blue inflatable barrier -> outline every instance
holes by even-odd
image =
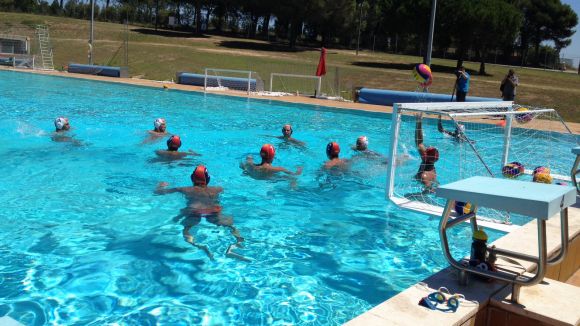
[[[450,94],[445,94],[427,93],[403,91],[388,90],[365,88],[361,88],[355,91],[355,101],[362,103],[391,106],[395,103],[405,103],[428,102],[448,102],[452,99]],[[502,101],[498,98],[492,98],[468,96],[465,102],[475,102]]]
[[[70,63],[67,72],[72,73],[87,74],[111,77],[128,78],[128,67],[115,67],[107,66],[89,65]]]
[[[228,77],[218,76],[208,76],[207,83],[207,87],[216,87],[220,86],[230,88],[230,89],[247,90],[248,86],[248,79],[246,78]],[[177,84],[181,84],[197,86],[204,86],[205,74],[198,74],[183,72],[178,72],[176,75]],[[256,79],[250,79],[250,91],[256,91],[258,86],[258,91],[263,91],[263,86],[259,87]],[[218,82],[218,78],[219,77],[219,84]]]

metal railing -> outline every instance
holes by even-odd
[[[474,232],[478,229],[477,224],[477,206],[474,204],[473,212],[458,217],[450,221],[451,211],[455,204],[455,200],[448,200],[445,207],[439,227],[439,231],[441,239],[441,243],[444,254],[450,265],[459,270],[459,280],[464,286],[467,282],[468,273],[486,277],[507,282],[512,284],[512,292],[511,301],[518,303],[521,286],[529,286],[537,284],[544,278],[547,267],[561,262],[567,253],[568,239],[568,207],[560,211],[561,225],[561,249],[557,256],[547,259],[546,228],[546,220],[542,219],[537,219],[538,249],[538,257],[498,248],[488,248],[489,253],[531,262],[537,264],[535,275],[531,277],[507,270],[503,271],[491,271],[480,269],[470,266],[465,266],[453,258],[450,252],[447,234],[447,230],[469,219]]]

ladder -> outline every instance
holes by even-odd
[[[52,47],[50,41],[49,31],[47,25],[36,25],[36,33],[38,37],[42,64],[43,70],[54,70],[53,57],[53,52]]]

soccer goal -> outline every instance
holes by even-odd
[[[269,92],[282,92],[290,94],[309,96],[321,96],[322,80],[322,76],[303,75],[297,74],[275,73],[270,73],[270,79]]]
[[[24,55],[14,54],[10,55],[0,54],[0,65],[9,66],[15,68],[35,69],[35,55]]]
[[[417,123],[418,115],[422,115],[422,132],[425,146],[438,148],[439,158],[435,164],[438,184],[445,184],[473,176],[486,176],[503,178],[505,174],[510,177],[532,182],[533,169],[540,166],[550,169],[550,175],[553,179],[552,183],[570,183],[569,171],[574,159],[570,153],[570,148],[578,145],[578,139],[570,130],[558,113],[553,109],[524,107],[508,102],[476,102],[472,103],[415,103],[394,105],[391,126],[391,136],[390,153],[394,163],[389,165],[387,179],[387,193],[390,200],[400,207],[436,216],[441,216],[445,202],[437,197],[415,178],[421,161],[416,145]],[[482,209],[478,213],[492,222],[511,224],[510,216],[503,212]],[[512,162],[517,162],[523,166],[517,176],[506,174],[503,166]]]
[[[204,79],[204,90],[227,90],[242,91],[248,94],[252,92],[260,92],[264,90],[264,84],[256,72],[250,71],[225,69],[205,68]]]

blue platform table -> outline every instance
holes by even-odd
[[[521,286],[530,286],[539,283],[544,277],[547,266],[561,262],[567,253],[568,245],[568,207],[576,203],[576,195],[573,187],[554,185],[485,177],[472,177],[439,187],[436,191],[437,196],[448,199],[440,221],[439,230],[443,252],[450,265],[459,270],[459,279],[462,284],[467,284],[468,273],[474,274],[511,283],[513,287],[511,299],[514,303],[518,301]],[[470,220],[473,231],[477,230],[477,211],[480,206],[528,216],[537,219],[538,235],[538,257],[495,247],[488,248],[488,252],[500,256],[523,260],[537,264],[536,272],[532,276],[528,276],[507,270],[495,271],[484,270],[462,264],[453,258],[450,252],[447,234],[447,230],[465,221]],[[560,212],[561,224],[561,249],[557,256],[548,259],[546,245],[546,220]],[[456,201],[471,203],[473,208],[471,213],[451,218],[451,212]]]

